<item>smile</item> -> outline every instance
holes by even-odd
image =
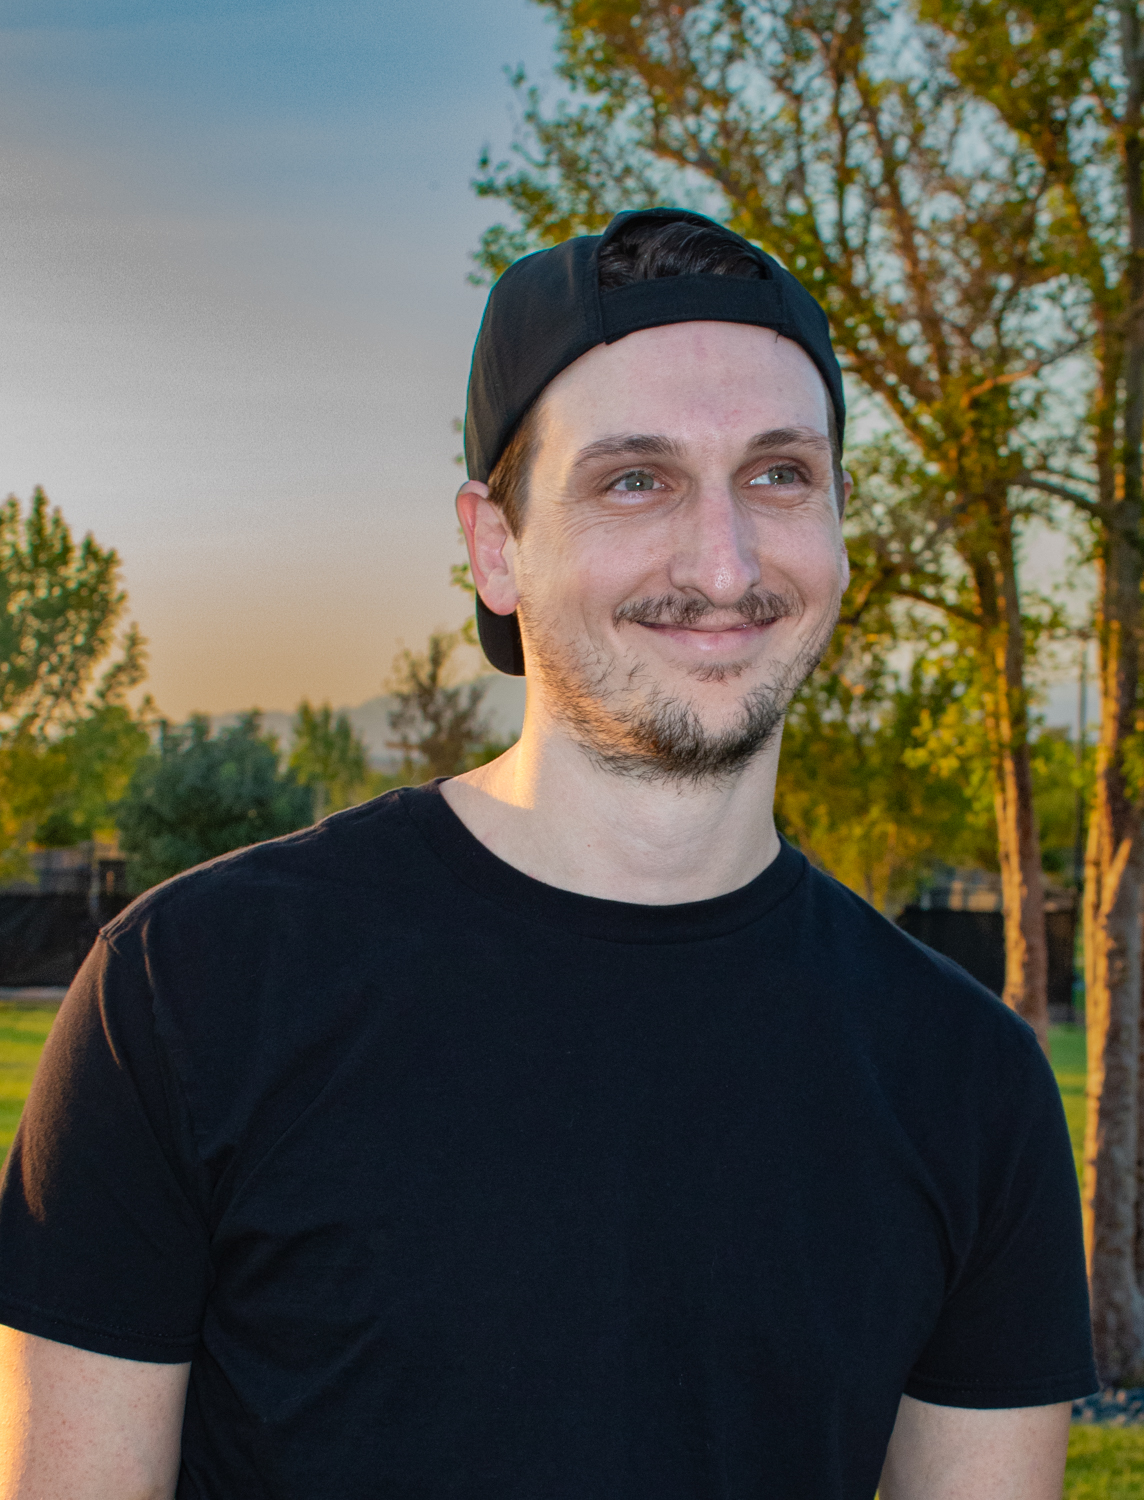
[[[783,617],[777,616],[763,621],[742,621],[731,624],[719,624],[700,622],[688,625],[665,622],[658,623],[638,622],[646,629],[668,636],[677,644],[690,644],[704,651],[716,650],[723,644],[741,649],[747,640],[763,633]]]

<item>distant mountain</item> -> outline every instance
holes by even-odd
[[[379,695],[355,707],[344,706],[334,712],[344,712],[365,744],[373,766],[378,769],[393,769],[401,758],[386,745],[392,734],[387,718],[395,702],[389,695]],[[487,688],[484,705],[492,726],[494,738],[509,741],[519,734],[523,723],[525,694],[524,678],[508,677],[498,673],[479,679]],[[281,710],[269,710],[262,713],[263,728],[277,737],[283,750],[288,750],[292,736],[293,713]],[[236,712],[212,716],[212,725],[215,730],[235,723],[241,715]]]

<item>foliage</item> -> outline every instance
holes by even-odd
[[[366,747],[343,712],[334,717],[329,703],[315,709],[304,699],[298,707],[293,726],[293,740],[289,763],[299,783],[313,789],[315,818],[340,810],[362,800],[369,790],[369,771]]]
[[[780,827],[814,862],[883,910],[901,907],[935,863],[989,865],[996,856],[989,771],[966,778],[923,754],[933,721],[957,718],[962,708],[963,685],[950,665],[958,659],[934,648],[896,670],[888,664],[885,635],[854,636],[801,690],[788,713],[776,792],[776,818]]]
[[[940,35],[910,24],[907,12],[864,2],[746,6],[731,0],[537,0],[557,20],[560,70],[573,95],[550,114],[520,73],[513,78],[524,106],[515,162],[486,163],[476,192],[508,203],[518,226],[491,229],[476,258],[488,276],[500,274],[508,255],[602,228],[615,210],[700,195],[708,209],[772,252],[814,288],[830,311],[835,339],[850,367],[918,445],[952,474],[985,463],[1014,478],[1024,463],[1004,439],[1036,398],[1027,378],[1074,345],[1068,308],[1060,305],[1060,278],[1044,204],[1053,184],[1034,152],[971,107],[950,70]],[[959,455],[948,446],[968,432],[975,440]]]
[[[785,731],[775,807],[783,830],[818,864],[883,909],[900,907],[938,863],[997,869],[996,815],[988,724],[996,700],[976,653],[971,580],[953,544],[953,528],[939,492],[942,483],[890,434],[857,448],[848,461],[858,484],[845,522],[852,577],[832,651],[792,704]],[[1077,773],[1073,749],[1058,733],[1039,730],[1034,721],[1031,743],[1034,802],[1046,822],[1041,837],[1045,867],[1063,873],[1070,868],[1075,834]],[[1064,629],[1058,609],[1030,594],[1022,624],[1027,658]]]
[[[115,645],[115,630],[126,603],[116,552],[100,548],[90,535],[77,544],[64,517],[37,488],[26,512],[13,496],[0,507],[0,767],[0,879],[25,875],[27,850],[33,846],[66,845],[113,832],[114,807],[126,788],[136,761],[148,749],[147,702],[137,714],[127,705],[126,696],[146,676],[144,643],[133,625],[92,691],[94,674]]]
[[[99,704],[67,724],[58,736],[44,742],[27,733],[13,737],[0,751],[0,780],[4,785],[4,802],[17,827],[28,832],[27,842],[38,847],[64,847],[98,837],[113,838],[116,806],[126,791],[136,764],[149,750],[150,737],[146,720],[121,703]]]
[[[1144,274],[1144,18],[1139,0],[1005,0],[921,0],[923,15],[941,29],[950,70],[967,96],[987,104],[991,119],[1034,157],[1051,188],[1043,205],[1049,251],[1069,284],[1086,350],[1084,378],[1060,394],[1069,427],[1051,468],[1031,480],[1074,506],[1089,521],[1088,555],[1097,564],[1098,602],[1095,614],[1102,717],[1085,860],[1084,939],[1091,1075],[1083,1207],[1097,1363],[1103,1381],[1144,1381],[1144,1222],[1136,1146],[1143,1080],[1136,1041],[1140,1015],[1140,977],[1123,959],[1138,946],[1144,888],[1140,850],[1144,829],[1140,646],[1144,614]]]
[[[405,649],[395,658],[388,690],[397,702],[388,719],[395,738],[390,745],[404,753],[403,775],[428,779],[455,775],[494,758],[507,747],[492,741],[490,726],[481,709],[487,686],[479,682],[451,684],[450,662],[461,640],[459,633],[432,633],[425,654],[419,655]]]
[[[259,713],[251,710],[235,725],[211,736],[208,718],[197,714],[182,728],[160,722],[157,747],[137,765],[118,815],[121,845],[130,858],[131,881],[141,890],[215,856],[302,828],[312,821],[313,795],[309,787],[300,785],[292,769],[280,769],[277,741],[262,731]]]
[[[89,533],[78,545],[59,509],[51,509],[42,489],[36,488],[26,514],[15,495],[0,505],[0,729],[38,730],[80,702],[99,663],[112,648],[115,629],[126,603],[117,553],[100,548]]]
[[[1078,804],[1082,809],[1090,799],[1096,750],[1087,746],[1083,765],[1078,764],[1077,748],[1064,729],[1060,727],[1043,731],[1034,738],[1032,767],[1041,838],[1043,868],[1063,881],[1071,882],[1074,875]]]
[[[873,399],[875,415],[906,450],[923,485],[916,498],[946,532],[940,557],[957,556],[950,590],[936,572],[927,591],[934,605],[970,625],[983,688],[1009,951],[1005,998],[1044,1029],[1044,992],[1038,976],[1045,935],[1036,904],[1020,894],[1039,880],[1029,741],[1031,727],[1017,561],[1021,518],[1053,503],[1029,488],[1045,461],[1036,437],[1048,400],[1043,373],[1077,350],[1086,335],[1083,313],[1053,244],[1053,173],[1024,137],[1002,127],[986,104],[967,94],[948,64],[953,45],[939,30],[877,0],[780,0],[761,6],[734,0],[536,0],[556,20],[559,71],[570,93],[551,110],[517,73],[522,122],[514,161],[485,162],[475,190],[510,206],[516,223],[489,231],[476,258],[488,276],[498,275],[511,255],[578,233],[598,231],[616,209],[689,198],[774,255],[814,291],[827,310],[842,363]],[[893,548],[883,551],[878,588],[916,596],[912,567],[897,571]]]

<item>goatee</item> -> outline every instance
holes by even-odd
[[[740,699],[738,719],[721,731],[708,731],[692,705],[652,685],[643,686],[648,674],[642,662],[626,670],[601,654],[560,641],[522,598],[519,608],[530,654],[554,713],[596,764],[614,774],[646,782],[717,783],[731,778],[753,760],[778,734],[793,695],[823,657],[838,619],[838,607],[791,660],[774,664],[768,681],[753,687]],[[717,608],[705,597],[666,596],[629,602],[613,612],[615,624],[692,626]],[[797,600],[759,589],[744,596],[732,608],[746,624],[765,624],[802,613]],[[724,680],[741,674],[745,665],[732,663],[696,671],[698,681]]]

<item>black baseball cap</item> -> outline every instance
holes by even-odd
[[[725,321],[767,327],[801,345],[821,372],[833,406],[841,439],[846,418],[841,371],[831,343],[826,314],[810,292],[772,257],[705,216],[673,207],[620,212],[600,236],[581,236],[520,259],[505,271],[490,292],[475,346],[469,383],[465,427],[465,458],[469,478],[486,482],[518,425],[544,388],[565,368],[600,343],[613,343],[634,331],[686,321]],[[714,229],[735,240],[760,267],[761,279],[715,274],[670,275],[600,291],[598,269],[599,252],[621,229],[636,220],[688,223]],[[477,596],[477,624],[482,647],[491,664],[509,675],[524,675],[524,654],[516,614],[497,615]]]

